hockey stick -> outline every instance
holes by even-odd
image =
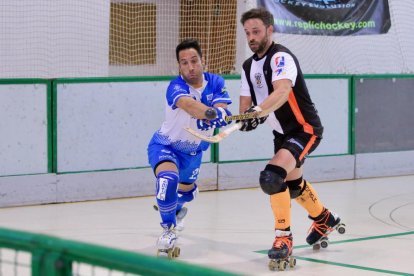
[[[239,114],[237,115],[225,116],[225,121],[227,122],[235,120],[246,120],[254,118],[260,117],[262,116],[257,116],[259,115],[255,112],[250,112],[252,113]]]
[[[235,120],[245,120],[254,118],[259,117],[257,112],[252,112],[248,113],[235,115],[225,116],[224,120],[227,122]],[[217,117],[217,113],[214,108],[210,108],[205,111],[205,115],[208,121],[216,118]]]
[[[184,128],[185,130],[195,136],[204,141],[206,141],[212,143],[217,143],[221,141],[235,131],[239,130],[241,128],[242,124],[241,122],[237,123],[228,128],[213,136],[207,136],[203,135],[196,131],[190,128]]]
[[[213,136],[207,136],[203,135],[196,131],[190,128],[184,128],[186,131],[204,141],[206,141],[212,143],[217,143],[219,142],[228,136],[235,131],[240,129],[243,123],[239,122],[229,127],[221,132]],[[258,114],[257,112],[253,112],[242,114],[227,116],[225,116],[225,121],[227,122],[235,120],[246,120],[254,118],[258,118],[267,116],[269,112],[267,111],[263,112],[263,111]]]

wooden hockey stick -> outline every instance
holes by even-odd
[[[217,143],[221,141],[235,131],[239,130],[241,127],[242,125],[243,124],[239,122],[225,129],[219,133],[213,136],[207,136],[203,135],[196,131],[190,128],[184,128],[185,130],[195,136],[204,141],[206,141],[212,143]]]
[[[225,116],[225,121],[227,122],[237,120],[245,120],[254,118],[259,117],[257,113],[256,112],[252,112],[252,113],[239,114],[237,115]]]
[[[212,143],[217,143],[221,141],[235,131],[240,129],[243,123],[239,122],[225,129],[219,133],[213,136],[207,136],[203,135],[196,131],[190,128],[184,128],[185,130],[195,136],[204,141],[206,141]],[[227,122],[235,120],[248,120],[248,119],[264,117],[268,115],[269,111],[265,111],[264,113],[263,111],[259,113],[255,112],[228,116],[225,116],[225,121]]]

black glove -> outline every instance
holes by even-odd
[[[268,116],[264,116],[266,117],[247,119],[249,120],[237,121],[238,122],[242,122],[242,126],[240,129],[240,131],[251,131],[257,128],[259,124],[263,124],[266,120]],[[248,113],[257,112],[261,111],[261,109],[255,106],[252,106],[252,107],[245,111],[244,114]]]

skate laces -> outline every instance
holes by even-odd
[[[277,249],[283,248],[284,245],[286,245],[289,250],[292,248],[292,240],[290,235],[288,236],[282,236],[276,237],[274,242],[273,245],[274,248],[279,248]]]
[[[175,233],[175,229],[172,228],[172,229],[165,230],[162,236],[163,238],[170,239],[175,238],[176,234]]]

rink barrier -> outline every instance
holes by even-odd
[[[63,239],[46,235],[27,232],[3,228],[0,228],[0,275],[7,275],[55,276],[83,275],[172,275],[237,275],[234,274],[210,268],[183,263],[178,260],[170,260],[166,258],[159,258],[122,250]]]
[[[173,76],[159,77],[122,77],[55,79],[0,79],[0,114],[2,124],[7,134],[0,138],[0,186],[1,193],[0,207],[4,207],[133,197],[154,195],[154,179],[152,170],[148,165],[146,146],[154,130],[158,128],[164,117],[165,90]],[[306,75],[307,84],[320,114],[325,128],[323,141],[307,160],[304,172],[310,182],[319,182],[414,174],[414,128],[401,128],[402,125],[410,125],[413,111],[410,105],[414,100],[414,74],[391,75]],[[203,165],[198,179],[200,191],[208,191],[258,187],[257,174],[268,163],[272,140],[266,127],[260,127],[253,134],[237,132],[220,144],[213,144],[203,155]],[[233,99],[232,110],[238,106],[239,75],[226,75],[226,85]],[[145,103],[137,108],[137,103]],[[385,108],[394,112],[384,112]]]

